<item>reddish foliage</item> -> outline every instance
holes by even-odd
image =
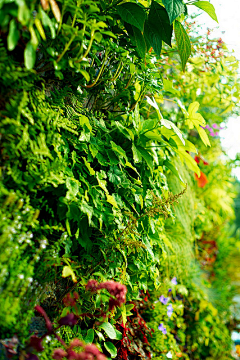
[[[195,172],[195,177],[198,183],[198,187],[199,187],[203,188],[208,182],[208,180],[206,176],[203,172],[200,172],[200,177],[198,177],[198,176]]]

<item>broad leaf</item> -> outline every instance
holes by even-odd
[[[171,46],[171,41],[173,28],[170,23],[169,18],[167,12],[165,8],[154,1],[152,2],[148,18],[145,25],[144,34],[146,38],[148,43],[154,48],[154,50],[158,56],[160,55],[162,46],[162,40],[170,46]]]
[[[203,142],[206,146],[211,146],[210,142],[206,133],[204,129],[203,128],[206,124],[205,120],[204,119],[200,113],[197,113],[197,111],[199,107],[199,103],[195,101],[189,105],[188,112],[188,116],[186,122],[186,123],[189,127],[191,129],[195,126]]]
[[[147,51],[147,48],[145,40],[143,35],[140,30],[136,27],[132,25],[125,23],[125,26],[132,41],[135,46],[138,53],[141,58],[144,58]]]
[[[87,332],[87,334],[85,338],[84,337],[84,342],[88,344],[88,343],[92,343],[94,339],[94,329],[89,329]]]
[[[117,348],[113,345],[114,344],[110,342],[106,342],[105,341],[104,346],[106,349],[110,354],[112,358],[115,358],[117,355]]]
[[[184,5],[181,0],[162,0],[163,4],[165,7],[169,17],[170,23],[172,24],[175,19],[185,11],[185,9]]]
[[[129,2],[120,5],[116,8],[122,20],[136,27],[142,32],[144,28],[144,24],[146,16],[144,9],[140,6],[134,3]]]
[[[174,150],[181,156],[179,157],[183,160],[185,160],[187,166],[198,175],[199,178],[200,176],[200,170],[196,162],[192,157],[191,155],[186,152],[186,151],[182,149],[177,149],[179,150]]]
[[[110,339],[116,339],[117,335],[116,336],[116,332],[114,328],[111,323],[107,322],[100,324],[100,328],[102,328]]]
[[[202,10],[203,10],[214,20],[218,23],[218,21],[214,6],[210,3],[207,1],[198,1],[194,3],[194,5],[201,9]]]
[[[191,43],[188,35],[183,27],[180,22],[176,20],[174,26],[175,35],[178,48],[178,50],[181,60],[182,66],[182,70],[185,71],[185,68],[187,61],[191,54]]]

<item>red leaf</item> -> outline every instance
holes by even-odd
[[[206,176],[202,171],[200,174],[200,177],[198,177],[198,176],[195,172],[195,177],[198,183],[198,187],[199,187],[203,188],[208,182],[208,180]]]

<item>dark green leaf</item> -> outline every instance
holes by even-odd
[[[112,358],[115,358],[117,355],[117,350],[115,346],[110,342],[106,342],[105,341],[104,346],[106,349],[110,354]]]
[[[17,25],[15,19],[12,19],[9,26],[9,33],[7,39],[8,50],[11,51],[14,49],[18,42],[19,36],[19,32],[17,28]]]
[[[147,49],[146,43],[143,35],[140,30],[136,27],[132,25],[125,23],[125,26],[131,39],[133,43],[134,46],[135,44],[138,53],[141,58],[144,58],[146,53]]]
[[[124,21],[136,27],[141,31],[143,31],[146,15],[144,9],[140,6],[134,3],[129,2],[119,5],[117,8],[118,12],[122,19]]]
[[[149,13],[148,20],[146,21],[144,33],[147,39],[147,43],[148,41],[154,49],[158,56],[160,55],[161,44],[162,40],[170,46],[171,46],[171,42],[173,27],[170,23],[169,19],[168,14],[165,8],[157,3],[158,2],[153,1],[151,5],[150,11]]]
[[[146,162],[148,166],[151,169],[149,170],[153,170],[153,159],[151,155],[149,154],[147,150],[146,151],[143,147],[137,146],[139,147],[136,147],[139,151]]]
[[[185,71],[185,67],[188,59],[191,54],[191,43],[189,38],[188,35],[183,27],[180,22],[176,20],[175,23],[174,28],[176,40],[178,48],[178,50],[181,60],[182,66],[182,70]]]
[[[36,51],[31,42],[28,42],[24,52],[24,63],[27,69],[32,69],[34,66],[36,58]]]
[[[185,9],[184,5],[181,0],[162,0],[163,3],[165,7],[169,17],[170,23],[172,24],[175,19],[185,11]]]

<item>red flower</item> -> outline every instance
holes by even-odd
[[[195,172],[195,177],[198,183],[198,187],[199,187],[203,188],[208,182],[208,180],[206,176],[203,172],[200,172],[200,177],[198,177],[198,176]]]

